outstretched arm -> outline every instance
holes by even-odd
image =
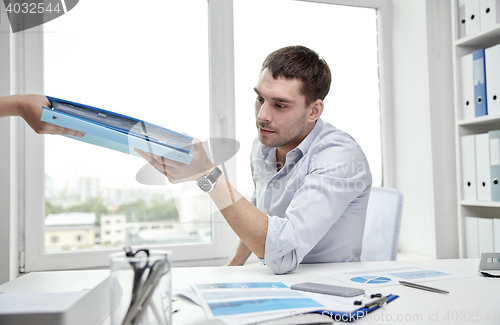
[[[50,124],[51,123],[46,123],[40,120],[43,110],[42,106],[50,107],[50,104],[46,97],[42,95],[14,95],[8,96],[0,97],[0,117],[13,116],[21,116],[37,134],[54,134],[69,135],[83,137],[85,133]]]
[[[268,216],[258,209],[242,196],[226,179],[223,174],[218,180],[213,190],[208,193],[230,226],[235,232],[244,244],[249,249],[259,258],[264,258],[268,221]],[[199,140],[195,139],[194,145],[191,152],[193,156],[192,162],[188,165],[166,159],[162,157],[136,149],[135,150],[159,171],[168,177],[170,182],[174,184],[189,181],[195,181],[200,177],[209,173],[215,168],[214,164],[209,160]]]

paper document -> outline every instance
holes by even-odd
[[[228,283],[215,283],[193,284],[192,289],[196,294],[197,298],[193,298],[193,293],[186,289],[177,292],[188,297],[203,308],[208,319],[218,319],[229,325],[254,324],[276,319],[288,318],[288,323],[292,324],[296,321],[304,324],[306,320],[304,314],[317,311],[332,311],[349,314],[358,311],[362,306],[353,302],[362,301],[363,305],[371,301],[368,294],[354,297],[342,297],[294,290],[290,290],[290,285],[280,282],[240,282]],[[325,318],[311,316],[311,321],[322,322]],[[386,293],[382,295],[391,295]]]
[[[300,292],[292,290],[286,285],[280,282],[239,282],[237,283],[215,283],[193,284],[192,287],[199,299],[199,301],[206,314],[208,319],[219,319],[223,321],[227,324],[247,324],[285,317],[302,313],[309,312],[325,308],[324,306]]]
[[[280,282],[260,282],[258,283],[219,283],[197,284],[192,287],[201,299],[201,303],[210,318],[216,318],[222,316],[229,316],[246,314],[253,315],[265,314],[277,311],[290,310],[316,310],[320,308],[325,308],[321,304],[309,298],[300,292],[291,290],[288,286]]]
[[[411,266],[405,266],[403,267],[384,268],[364,269],[363,270],[357,269],[346,270],[335,272],[323,273],[322,275],[337,280],[339,280],[355,287],[366,289],[384,286],[399,285],[399,281],[402,280],[412,282],[423,282],[462,278],[465,277],[469,277],[471,276],[454,272],[432,269],[427,267]]]

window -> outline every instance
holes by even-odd
[[[79,243],[84,241],[84,236],[82,235],[75,235],[74,240],[75,242]]]
[[[54,244],[59,243],[59,237],[57,236],[51,236],[51,238],[50,242]]]
[[[208,75],[208,30],[206,0],[199,0],[189,3],[179,2],[151,1],[147,4],[156,10],[146,15],[138,15],[131,1],[128,7],[123,0],[108,1],[88,0],[66,16],[45,24],[44,47],[44,85],[46,94],[111,110],[155,123],[180,132],[187,132],[200,139],[209,138]],[[136,179],[137,173],[148,163],[143,159],[62,137],[45,137],[45,189],[46,215],[61,210],[86,210],[97,214],[96,227],[100,226],[100,219],[117,212],[125,214],[127,224],[140,224],[153,221],[170,220],[182,223],[177,232],[166,238],[159,235],[155,242],[168,242],[177,237],[183,239],[195,229],[210,227],[210,213],[186,208],[194,202],[207,201],[204,205],[209,205],[209,198],[195,188],[170,185],[161,174],[157,176],[166,186],[154,186],[140,183]],[[182,34],[174,32],[190,17],[190,28],[184,28]],[[151,239],[140,232],[134,236],[137,245],[141,243],[141,238]],[[101,245],[96,241],[85,249],[101,249]],[[191,236],[190,241],[194,243],[206,240]],[[93,24],[88,24],[88,16],[93,16]],[[194,119],[186,118],[186,114],[198,117]],[[107,225],[115,220],[106,220]],[[169,42],[161,41],[164,36]]]
[[[251,93],[258,76],[259,67],[266,54],[284,44],[276,43],[259,53],[249,51],[244,57],[240,40],[247,36],[241,33],[244,6],[254,1],[234,1],[235,20],[233,37],[233,0],[207,0],[195,0],[187,2],[151,0],[148,5],[157,9],[148,11],[148,15],[138,15],[135,3],[130,0],[99,1],[89,0],[81,3],[68,14],[29,31],[16,34],[18,46],[11,50],[22,67],[11,79],[17,82],[19,92],[42,93],[120,112],[190,134],[202,140],[209,138],[236,138],[242,146],[238,154],[225,163],[229,178],[245,194],[248,160],[248,135],[254,136],[254,130],[247,131],[238,120],[249,120],[240,112],[253,103],[253,96],[249,102],[242,91]],[[192,184],[153,186],[135,184],[135,175],[146,163],[137,158],[57,136],[39,136],[19,122],[19,138],[14,137],[13,144],[19,151],[20,198],[19,222],[24,242],[20,243],[21,272],[56,269],[107,266],[109,261],[108,255],[121,249],[115,244],[134,237],[125,235],[146,232],[143,238],[157,249],[173,250],[174,261],[193,261],[206,259],[221,265],[233,254],[236,246],[235,236],[221,215],[215,211],[208,200],[202,201],[195,197],[200,191]],[[50,252],[46,249],[50,241],[45,239],[43,207],[53,213],[65,211],[69,208],[84,212],[90,206],[100,211],[83,239],[90,242],[72,246],[59,240]],[[164,214],[155,221],[154,212],[173,205],[178,219],[173,221]],[[282,1],[285,11],[297,5],[329,6],[302,1]],[[186,241],[175,239],[169,242],[149,239],[160,233],[167,239],[183,233]],[[111,219],[109,224],[99,218],[124,213],[121,226]],[[239,59],[236,63],[237,88],[235,96],[233,49]],[[382,10],[385,0],[373,0],[368,6]],[[247,76],[240,67],[245,61],[252,65]],[[367,6],[365,0],[352,0],[350,5]],[[151,222],[159,222],[161,229],[151,230]],[[298,40],[304,44],[323,54],[321,49]],[[252,80],[248,85],[240,84],[240,80]],[[146,241],[138,237],[137,245],[143,245]],[[255,1],[256,9],[264,3]]]
[[[45,29],[45,33],[27,33],[26,46],[22,49],[26,59],[25,71],[30,71],[30,77],[22,80],[32,92],[42,93],[112,110],[161,125],[168,128],[187,133],[203,141],[211,137],[234,137],[232,110],[233,86],[230,77],[221,81],[221,76],[233,75],[233,55],[226,50],[231,42],[226,31],[220,21],[232,22],[231,1],[217,0],[204,0],[167,2],[158,0],[147,2],[152,9],[145,15],[137,15],[136,4],[130,0],[93,1],[83,3],[66,15],[29,31]],[[109,253],[119,250],[106,244],[129,238],[132,244],[173,250],[174,261],[209,259],[214,263],[233,254],[236,243],[234,234],[205,194],[200,192],[194,182],[187,184],[155,186],[140,184],[135,181],[136,174],[147,163],[141,159],[60,137],[39,137],[26,130],[26,139],[22,151],[28,161],[43,161],[40,165],[26,164],[26,196],[33,197],[27,204],[24,216],[29,216],[23,228],[26,233],[26,261],[20,261],[22,271],[61,269],[70,264],[76,268],[109,265]],[[48,251],[40,240],[43,216],[38,212],[43,205],[52,213],[92,208],[99,211],[93,232],[98,231],[101,217],[117,211],[126,215],[127,226],[121,231],[140,231],[131,235],[104,239],[92,236],[88,244],[78,246],[71,254],[63,254],[66,246],[57,251]],[[141,235],[141,224],[155,221],[174,222],[175,226],[167,235],[150,231]],[[228,178],[233,179],[234,161],[227,161]],[[223,117],[223,124],[210,116]]]
[[[253,90],[257,83],[262,63],[268,54],[282,47],[292,45],[303,45],[317,52],[328,64],[332,73],[332,82],[329,93],[325,100],[325,108],[321,118],[338,128],[351,134],[358,142],[366,154],[372,173],[374,186],[381,186],[382,182],[379,82],[378,73],[377,14],[375,9],[299,1],[277,0],[234,1],[236,115],[237,137],[241,145],[240,152],[237,157],[239,189],[246,197],[250,197],[253,190],[253,184],[250,171],[249,157],[252,141],[256,134],[254,112],[255,94]],[[254,23],[257,15],[264,24]],[[304,17],[314,17],[312,21],[304,20]]]

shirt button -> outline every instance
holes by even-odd
[[[270,183],[269,186],[272,187],[273,187],[273,183]]]

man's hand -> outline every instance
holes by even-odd
[[[239,245],[235,254],[231,261],[227,264],[225,265],[228,266],[243,266],[251,254],[253,252],[242,242],[244,241],[240,241]]]
[[[171,160],[154,154],[137,149],[133,149],[149,162],[154,167],[168,178],[171,183],[175,184],[190,181],[195,181],[199,178],[211,172],[216,167],[209,159],[201,143],[198,139],[193,139],[194,144],[191,153],[193,155],[193,159],[189,165]]]
[[[15,95],[17,104],[17,109],[18,115],[22,117],[37,134],[56,134],[83,137],[85,133],[47,123],[40,120],[43,110],[42,106],[51,107],[50,103],[45,96],[39,95]]]
[[[240,261],[235,261],[233,258],[229,263],[224,266],[242,266],[244,265],[244,261],[243,263]]]

